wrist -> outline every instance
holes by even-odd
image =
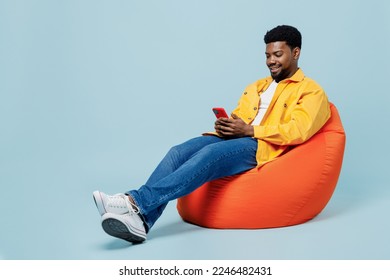
[[[247,128],[246,136],[253,137],[254,135],[254,127],[252,125],[248,125]]]

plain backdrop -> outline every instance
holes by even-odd
[[[389,157],[388,145],[389,127],[390,2],[385,0],[360,1],[352,0],[338,1],[192,0],[185,1],[175,0],[68,0],[0,0],[0,259],[388,259],[390,255],[390,202],[388,167]],[[302,32],[303,38],[300,66],[307,75],[321,84],[339,111],[347,134],[347,142],[342,172],[334,196],[323,212],[307,224],[286,228],[259,230],[211,230],[184,223],[177,214],[175,202],[170,203],[162,218],[156,224],[145,243],[135,246],[107,235],[101,229],[99,216],[92,199],[92,192],[97,189],[109,193],[116,193],[139,187],[171,146],[213,129],[214,117],[210,109],[215,106],[233,110],[245,86],[269,74],[265,64],[263,35],[278,24],[294,25]]]

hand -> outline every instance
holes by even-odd
[[[254,135],[254,130],[252,125],[247,124],[241,119],[235,115],[233,113],[232,118],[220,118],[215,121],[215,129],[218,134],[223,137],[230,138],[249,137],[253,137]]]

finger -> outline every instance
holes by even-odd
[[[220,131],[227,132],[233,132],[234,130],[235,129],[229,126],[220,126],[219,129]]]
[[[224,123],[224,119],[223,121],[224,118],[219,118],[215,121],[215,125],[220,125]]]
[[[225,125],[226,124],[228,119],[224,118],[220,118],[217,120],[217,124],[220,125]]]
[[[214,127],[217,132],[222,132],[224,130],[224,126],[219,124],[216,124]]]
[[[234,124],[234,119],[222,118],[220,118],[219,124],[223,126],[228,126],[232,124],[233,122]]]

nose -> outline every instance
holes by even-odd
[[[275,64],[275,60],[274,56],[269,56],[271,57],[268,57],[266,61],[267,65],[271,65]]]

